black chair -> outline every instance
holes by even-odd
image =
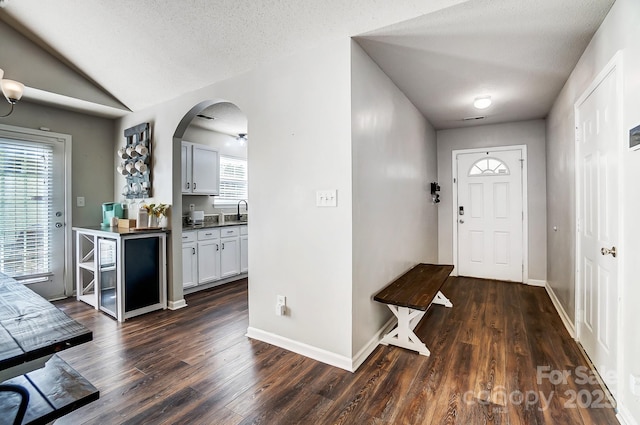
[[[11,392],[19,394],[21,397],[21,401],[16,415],[13,422],[14,425],[21,425],[25,416],[29,400],[29,392],[23,387],[18,385],[8,384],[0,384],[0,392]]]

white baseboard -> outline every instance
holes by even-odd
[[[271,344],[319,361],[354,373],[364,362],[375,349],[384,335],[395,325],[396,321],[394,316],[385,323],[359,352],[352,359],[313,346],[252,327],[248,327],[246,335],[247,337]]]
[[[621,424],[622,425],[638,425],[638,423],[633,417],[631,413],[626,408],[623,404],[619,402],[617,406],[618,411],[616,417]]]
[[[390,331],[392,327],[396,324],[397,320],[395,316],[392,316],[374,335],[362,349],[353,357],[352,362],[352,367],[351,371],[354,372],[359,368],[379,344],[384,335]]]
[[[185,300],[183,297],[183,299],[176,301],[169,301],[168,304],[168,309],[172,310],[176,310],[187,307],[187,305]]]
[[[547,282],[545,286],[546,291],[548,294],[565,327],[569,333],[574,340],[576,337],[575,327],[573,323],[564,309],[562,305],[551,287]]]
[[[262,341],[288,350],[316,360],[351,372],[352,366],[352,360],[348,357],[339,355],[320,348],[316,347],[278,335],[252,327],[248,327],[246,335],[247,337]]]
[[[547,283],[545,280],[529,279],[528,278],[527,284],[531,286],[544,287],[546,287]]]

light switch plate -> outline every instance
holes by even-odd
[[[316,206],[321,207],[337,207],[337,190],[316,190]]]
[[[84,207],[85,205],[85,197],[81,196],[78,196],[77,199],[77,207]]]
[[[630,388],[632,393],[636,396],[640,396],[640,376],[631,374],[630,377]]]

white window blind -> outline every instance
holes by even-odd
[[[16,141],[0,138],[0,271],[7,275],[18,278],[27,278],[51,274],[51,256],[52,240],[50,220],[53,206],[53,176],[52,172],[53,150],[51,146],[43,143]]]
[[[218,204],[232,203],[234,204],[241,200],[246,200],[248,196],[247,183],[247,163],[246,159],[224,156],[220,156],[220,180],[219,195],[215,202]]]

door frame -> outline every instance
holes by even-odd
[[[523,266],[522,279],[523,283],[528,283],[528,195],[527,191],[528,183],[527,174],[528,161],[526,145],[511,145],[507,146],[501,146],[477,148],[461,149],[452,151],[452,204],[453,250],[452,254],[454,269],[450,275],[458,276],[458,228],[456,224],[458,219],[457,209],[458,197],[458,186],[457,179],[458,175],[457,162],[457,154],[469,154],[490,151],[499,151],[520,150],[523,159],[522,166],[522,206],[523,210],[522,231],[522,256]]]
[[[52,142],[62,143],[64,152],[64,185],[63,190],[65,214],[64,227],[64,268],[62,276],[65,296],[72,296],[74,291],[73,271],[72,238],[72,200],[71,196],[72,174],[72,136],[65,134],[1,124],[0,125],[0,132],[7,134],[11,134],[18,139],[23,138],[26,140]]]
[[[615,139],[618,144],[617,155],[618,173],[618,194],[619,204],[624,198],[624,151],[625,141],[623,99],[624,80],[623,75],[623,51],[618,51],[592,81],[574,104],[574,127],[575,169],[574,173],[575,189],[575,209],[574,213],[575,225],[575,260],[574,268],[575,272],[574,311],[574,318],[575,340],[581,342],[580,333],[579,318],[581,317],[583,308],[582,297],[584,290],[580,273],[579,261],[581,253],[580,244],[581,227],[579,206],[582,201],[581,190],[579,145],[580,147],[580,121],[579,108],[604,80],[614,71],[616,79],[616,91],[618,114],[616,126],[618,133]],[[620,386],[625,382],[621,367],[623,363],[622,351],[622,301],[624,294],[623,276],[625,256],[624,241],[623,208],[619,208],[616,219],[618,234],[618,273],[617,280],[618,300],[616,300],[616,329],[617,337],[615,342],[616,346],[616,386],[609,389],[616,398],[620,392]]]

